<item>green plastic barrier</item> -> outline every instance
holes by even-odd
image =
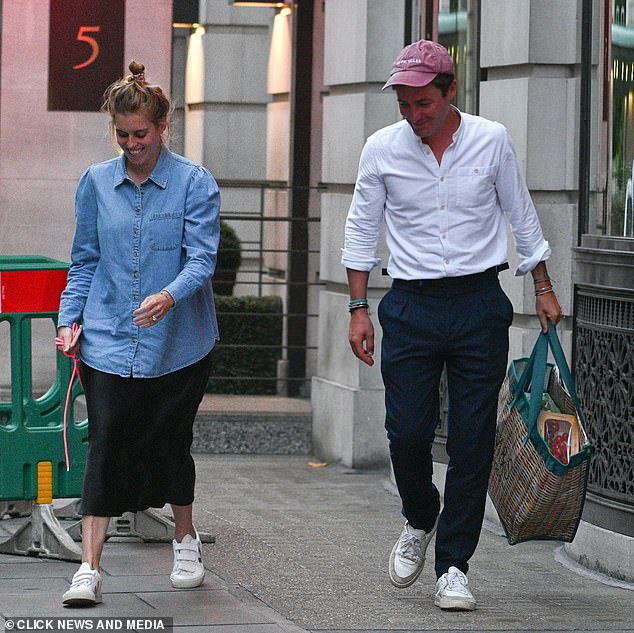
[[[82,392],[79,380],[75,380],[68,409],[67,426],[67,440],[70,459],[70,471],[66,470],[63,434],[63,423],[67,392],[73,369],[73,360],[57,353],[56,375],[53,384],[44,395],[34,399],[32,385],[32,320],[49,318],[52,322],[50,346],[54,344],[60,295],[65,286],[68,264],[44,257],[29,255],[14,256],[0,256],[0,322],[8,321],[10,329],[10,401],[0,397],[0,500],[36,499],[38,495],[38,462],[52,462],[53,482],[52,486],[53,498],[75,498],[80,496],[85,468],[88,427],[87,420],[73,420],[73,403]]]

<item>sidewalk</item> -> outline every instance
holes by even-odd
[[[349,470],[339,465],[323,465],[306,456],[195,455],[198,473],[195,518],[199,531],[215,535],[216,543],[203,545],[207,573],[206,583],[196,590],[175,590],[170,587],[171,545],[138,543],[125,539],[107,541],[104,553],[104,604],[88,609],[63,609],[60,597],[77,567],[75,563],[0,555],[0,615],[7,616],[139,617],[148,616],[174,617],[174,630],[180,633],[293,633],[303,631],[337,633],[468,631],[634,631],[634,589],[606,585],[590,574],[579,575],[560,562],[562,556],[560,543],[536,542],[509,547],[502,536],[485,529],[469,575],[479,609],[470,613],[445,613],[433,606],[433,546],[421,578],[411,589],[397,590],[389,584],[386,566],[389,552],[402,527],[398,501],[385,472]],[[20,520],[0,521],[0,540]]]
[[[170,544],[145,543],[125,538],[110,539],[105,545],[103,559],[103,604],[88,608],[66,608],[61,605],[61,598],[79,564],[49,559],[6,555],[0,554],[0,623],[4,632],[6,618],[71,618],[77,620],[92,618],[146,618],[173,617],[175,631],[179,633],[293,633],[302,631],[286,621],[251,594],[208,571],[204,585],[194,590],[176,590],[172,588],[169,579],[172,563],[172,549]],[[0,521],[0,540],[4,540],[23,520],[12,519]],[[214,546],[210,544],[203,547],[208,558]],[[83,628],[80,623],[74,628]]]

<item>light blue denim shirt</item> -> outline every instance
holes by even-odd
[[[219,337],[211,281],[215,269],[219,239],[219,216],[220,198],[217,184],[209,171],[164,148],[150,177],[138,187],[128,176],[123,156],[89,167],[80,179],[76,193],[76,221],[67,286],[61,297],[58,326],[71,326],[73,322],[84,322],[80,351],[82,361],[97,370],[126,377],[156,377],[178,370],[203,358],[212,348]],[[132,313],[146,297],[165,288],[175,300],[175,306],[154,326],[144,329],[134,325]]]

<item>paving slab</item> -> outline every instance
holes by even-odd
[[[399,499],[394,493],[387,472],[352,470],[336,464],[315,468],[316,459],[298,456],[246,456],[198,455],[197,460],[197,499],[194,512],[198,527],[217,536],[207,565],[226,581],[238,583],[289,620],[307,630],[316,632],[441,631],[634,631],[634,586],[623,588],[605,585],[597,575],[582,576],[560,563],[561,542],[532,542],[510,547],[497,528],[484,530],[469,575],[479,609],[471,613],[443,612],[434,606],[433,546],[428,552],[428,562],[418,582],[409,589],[399,590],[391,586],[386,568],[389,553],[403,526]]]
[[[170,617],[174,619],[174,630],[178,632],[215,633],[294,633],[300,630],[253,596],[239,587],[230,585],[209,571],[202,586],[191,590],[173,589],[169,581],[172,562],[171,543],[144,543],[134,539],[114,538],[105,543],[103,558],[103,603],[89,608],[69,608],[62,605],[61,598],[77,568],[75,563],[44,558],[0,555],[0,623],[4,624],[6,618],[139,618]],[[10,525],[16,530],[22,521],[11,519],[3,522],[5,533],[11,534]]]
[[[496,525],[486,525],[469,574],[479,609],[469,613],[442,612],[433,605],[433,546],[428,552],[428,562],[417,584],[401,591],[391,586],[386,569],[389,552],[403,525],[399,501],[387,472],[352,470],[336,464],[323,464],[308,455],[196,455],[197,487],[194,515],[198,530],[215,536],[215,543],[202,546],[207,574],[205,584],[194,590],[174,590],[169,582],[172,555],[170,543],[146,543],[126,537],[108,540],[104,550],[104,603],[88,609],[69,609],[61,606],[61,596],[77,567],[76,563],[32,557],[0,555],[0,625],[6,617],[173,617],[176,633],[338,633],[535,632],[634,632],[634,587],[625,583],[617,586],[594,572],[577,572],[559,542],[532,542],[510,547]],[[0,520],[0,535],[10,535],[21,519]],[[168,507],[158,511],[169,515]]]

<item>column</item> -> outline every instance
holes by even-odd
[[[378,129],[399,119],[395,96],[389,91],[382,93],[381,88],[389,73],[392,61],[403,45],[404,17],[404,2],[391,0],[325,0],[324,80],[322,152],[322,180],[328,191],[321,194],[321,243],[320,276],[325,285],[320,295],[317,372],[312,381],[313,443],[315,452],[323,458],[353,467],[387,465],[389,457],[384,428],[384,397],[379,368],[380,358],[380,330],[376,317],[376,306],[389,284],[388,278],[382,276],[380,266],[370,274],[369,295],[373,321],[376,327],[375,366],[369,369],[353,356],[347,341],[349,316],[347,309],[348,296],[345,271],[340,262],[344,223],[352,195],[361,150],[367,137]],[[382,256],[386,266],[386,251],[382,247]]]

